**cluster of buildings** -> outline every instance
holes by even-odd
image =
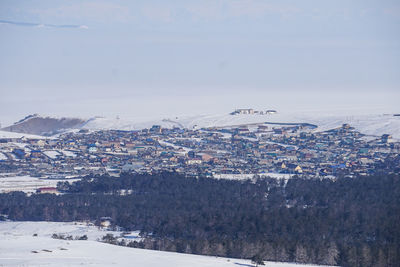
[[[237,109],[234,111],[230,113],[230,115],[249,114],[257,114],[262,115],[275,114],[278,112],[275,110],[267,110],[263,111],[255,110],[251,108],[247,108],[245,109]]]
[[[132,131],[111,130],[68,132],[54,138],[39,139],[11,138],[0,139],[0,176],[15,175],[26,175],[48,179],[67,179],[98,174],[108,174],[116,176],[123,172],[146,173],[154,173],[162,171],[173,171],[190,175],[202,175],[218,178],[249,178],[254,176],[295,175],[305,175],[309,177],[336,177],[340,175],[364,175],[384,171],[388,173],[399,172],[400,160],[400,143],[392,139],[390,135],[377,136],[365,136],[347,124],[341,127],[327,131],[318,131],[315,125],[303,124],[273,124],[262,123],[247,125],[206,128],[196,130],[177,128],[163,128],[157,125],[147,129]]]

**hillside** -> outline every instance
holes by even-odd
[[[104,130],[138,130],[151,127],[156,124],[166,128],[178,127],[180,128],[197,129],[211,127],[224,127],[268,123],[293,123],[297,124],[304,123],[316,125],[315,131],[323,131],[339,127],[345,124],[349,124],[363,134],[370,135],[379,136],[383,134],[391,134],[393,138],[400,139],[400,117],[389,114],[346,115],[311,113],[300,113],[280,112],[282,113],[264,115],[254,114],[241,114],[237,115],[223,114],[189,116],[146,120],[140,117],[119,118],[99,117],[94,117],[88,120],[76,118],[56,118],[40,116],[36,115],[30,116],[10,126],[0,129],[4,131],[50,136],[73,129]]]
[[[400,117],[389,114],[379,114],[347,116],[343,115],[303,114],[289,113],[278,113],[265,115],[251,114],[231,115],[227,114],[213,115],[203,115],[186,117],[166,118],[159,120],[148,121],[140,122],[140,120],[135,118],[115,119],[101,117],[90,120],[82,127],[93,130],[108,129],[131,130],[136,130],[145,128],[149,128],[153,125],[160,125],[167,128],[176,127],[195,129],[210,127],[224,127],[262,123],[306,123],[318,126],[314,131],[323,131],[339,127],[346,123],[354,127],[363,134],[379,136],[383,134],[390,134],[395,138],[400,139]]]
[[[50,136],[58,133],[63,131],[67,129],[79,128],[86,121],[78,118],[61,118],[43,117],[36,114],[35,115],[31,115],[10,126],[0,129],[6,131],[20,133],[24,133],[38,135]]]
[[[184,267],[188,266],[197,267],[208,267],[215,266],[222,267],[253,266],[249,260],[232,259],[219,257],[202,256],[150,250],[130,248],[107,244],[94,241],[109,232],[104,231],[93,226],[86,226],[82,224],[46,222],[0,222],[0,266],[80,266],[84,265],[97,266],[140,266],[155,267],[159,266],[168,267]],[[81,240],[67,240],[51,239],[52,233],[64,233],[74,235],[72,236],[87,234],[90,239],[85,241]],[[304,265],[285,263],[266,262],[267,266],[276,267],[312,266],[310,265]],[[119,234],[117,231],[113,234]]]

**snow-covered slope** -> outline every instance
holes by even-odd
[[[86,121],[78,118],[63,118],[47,117],[34,114],[35,115],[30,115],[19,121],[10,126],[4,128],[1,130],[12,132],[21,133],[25,133],[50,136],[68,129],[80,128],[81,125]]]
[[[213,266],[224,267],[253,266],[249,260],[245,260],[233,259],[166,252],[129,248],[101,243],[93,240],[96,231],[91,227],[80,225],[75,226],[71,223],[33,222],[0,222],[0,266],[117,266],[170,267],[209,267]],[[62,232],[84,234],[86,228],[90,239],[86,241],[80,240],[74,240],[72,241],[53,239],[49,236],[53,233],[58,233]],[[312,266],[310,265],[304,265],[285,263],[266,262],[266,266],[278,267]],[[32,235],[37,233],[37,237]]]
[[[383,134],[391,134],[395,138],[400,139],[400,117],[396,117],[391,114],[379,114],[347,116],[348,115],[325,115],[318,113],[313,114],[309,113],[300,114],[294,113],[277,113],[279,114],[257,115],[259,114],[247,115],[231,115],[227,114],[215,115],[205,115],[186,117],[170,118],[166,118],[159,120],[147,121],[141,122],[140,119],[132,118],[119,119],[103,118],[96,118],[88,121],[82,128],[95,130],[104,129],[134,130],[148,128],[154,125],[160,125],[163,127],[182,127],[192,129],[197,129],[205,127],[217,127],[243,125],[247,124],[271,122],[272,123],[307,123],[317,125],[316,131],[320,131],[327,130],[339,127],[346,123],[354,127],[362,133],[369,135],[374,135],[379,136]]]
[[[13,132],[5,131],[0,130],[0,138],[21,138],[23,137],[31,139],[45,139],[46,137],[38,135],[35,135],[23,133],[17,133]]]
[[[16,124],[18,126],[24,125],[24,130],[28,131],[34,129],[35,133],[39,132],[44,134],[68,131],[75,129],[104,130],[138,130],[150,127],[154,125],[159,125],[166,128],[178,127],[182,128],[195,129],[210,127],[222,127],[243,125],[268,122],[275,123],[307,123],[319,126],[316,131],[328,130],[339,127],[345,123],[350,124],[363,134],[379,136],[383,134],[391,134],[395,139],[400,139],[400,116],[393,116],[393,114],[376,114],[354,115],[347,115],[331,113],[330,114],[318,112],[311,113],[279,112],[280,113],[263,115],[255,114],[242,114],[238,115],[222,114],[175,117],[168,117],[149,120],[144,117],[110,118],[102,117],[95,117],[88,120],[84,119],[77,119],[61,118],[53,119],[49,117],[30,117]],[[0,135],[7,136],[6,132],[0,132]],[[44,124],[46,129],[40,129]],[[2,129],[11,129],[11,126]]]
[[[108,231],[93,225],[81,222],[53,222],[35,221],[37,222],[29,221],[20,222],[12,221],[4,221],[0,223],[0,237],[12,239],[13,237],[26,236],[31,236],[36,233],[40,237],[46,237],[50,238],[54,234],[62,234],[66,236],[72,235],[73,237],[87,235],[88,240],[94,241],[101,240],[102,237],[109,233],[116,235],[122,234],[120,232],[112,231]]]
[[[396,117],[391,114],[380,114],[376,115],[369,115],[347,116],[338,116],[320,117],[308,118],[307,120],[317,125],[319,131],[327,130],[338,127],[345,123],[350,125],[362,133],[369,135],[374,135],[379,136],[383,134],[391,134],[395,138],[400,139],[400,117]]]

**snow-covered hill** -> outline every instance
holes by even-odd
[[[4,128],[1,130],[12,132],[21,133],[25,133],[39,135],[45,135],[50,136],[66,130],[75,128],[79,128],[86,121],[78,118],[62,118],[46,117],[35,114],[34,115],[30,115],[19,121],[10,126]]]
[[[139,249],[111,245],[95,241],[94,240],[108,233],[93,226],[87,226],[82,224],[66,223],[42,222],[0,222],[0,266],[96,266],[115,266],[172,267],[224,267],[253,266],[249,260],[244,260],[185,254]],[[67,240],[51,239],[52,233],[63,233],[80,236],[84,234],[88,234],[89,240]],[[316,265],[304,265],[285,263],[266,262],[266,266],[277,267],[314,266]]]
[[[317,112],[313,113],[280,112],[275,114],[242,114],[236,115],[224,114],[175,117],[170,117],[148,120],[143,117],[117,117],[113,118],[101,117],[94,117],[90,119],[76,119],[58,118],[53,120],[52,118],[37,115],[21,121],[13,126],[2,128],[8,130],[19,131],[16,126],[23,128],[24,132],[44,134],[49,133],[53,133],[75,129],[103,130],[107,129],[120,130],[138,130],[157,125],[168,128],[176,127],[192,129],[198,129],[208,127],[223,127],[263,123],[307,123],[319,126],[314,131],[323,131],[339,127],[343,124],[347,123],[354,127],[363,134],[379,136],[383,134],[391,134],[393,138],[400,139],[400,116],[394,116],[394,114],[345,115],[332,113],[326,114]],[[45,129],[41,129],[42,125],[46,125]],[[35,129],[31,132],[30,129]]]
[[[136,118],[108,118],[100,117],[89,120],[83,127],[84,128],[93,130],[106,129],[133,130],[148,128],[154,125],[160,125],[163,127],[179,127],[193,129],[197,129],[205,127],[218,127],[244,125],[248,124],[269,122],[274,123],[308,123],[318,126],[317,131],[327,130],[339,127],[346,123],[354,127],[362,133],[369,135],[374,135],[379,136],[383,134],[390,134],[395,138],[400,139],[400,117],[392,114],[350,115],[325,115],[318,113],[311,114],[309,113],[300,114],[294,113],[279,113],[275,114],[262,115],[254,114],[230,115],[229,114],[211,115],[205,115],[186,117],[164,118],[164,119],[149,121],[142,121]]]

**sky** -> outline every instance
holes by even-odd
[[[313,111],[335,110],[347,112],[400,112],[400,12],[400,1],[396,0],[252,0],[154,1],[78,1],[72,0],[26,1],[0,0],[0,123],[5,126],[29,114],[37,113],[47,115],[89,117],[93,116],[152,117],[230,112],[236,108],[246,108]]]

